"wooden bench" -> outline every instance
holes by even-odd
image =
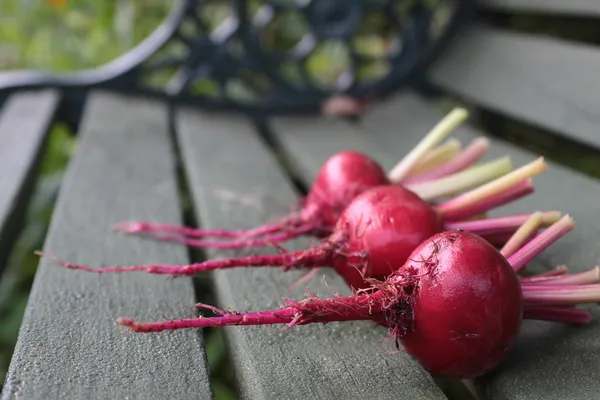
[[[182,225],[184,213],[178,179],[181,164],[196,221],[202,227],[250,227],[283,213],[311,183],[322,161],[338,150],[352,148],[370,153],[388,169],[444,115],[435,102],[414,91],[403,92],[377,105],[357,124],[327,118],[274,118],[257,123],[240,115],[223,115],[180,106],[174,112],[172,133],[167,105],[159,101],[96,90],[89,94],[79,129],[77,148],[61,187],[44,250],[71,261],[96,265],[160,262],[188,263],[192,255],[182,246],[120,235],[110,230],[113,222],[140,218]],[[195,291],[191,278],[168,279],[144,274],[95,275],[65,270],[45,260],[40,263],[1,398],[6,399],[113,398],[213,398],[203,335],[193,329],[166,334],[136,335],[115,328],[114,318],[123,315],[149,319],[187,317],[187,308],[207,294]],[[600,48],[478,25],[464,34],[427,75],[428,84],[475,106],[544,128],[565,140],[577,142],[592,150],[600,147],[597,72],[600,68]],[[283,333],[276,327],[224,327],[240,399],[439,399],[453,397],[405,353],[392,352],[381,342],[388,332],[366,323],[303,326]],[[584,328],[526,320],[516,349],[498,370],[472,383],[472,390],[485,399],[593,399],[600,391],[600,311],[593,305],[593,322]],[[22,224],[22,212],[47,133],[62,99],[59,90],[13,93],[0,111],[0,270]],[[575,272],[600,264],[600,181],[550,161],[550,170],[535,179],[536,193],[494,213],[525,212],[540,209],[558,209],[573,215],[577,228],[546,251],[531,265],[540,271],[565,263]],[[239,310],[258,310],[280,306],[282,297],[302,298],[304,289],[286,290],[303,273],[261,268],[220,271],[212,274],[217,306]],[[600,7],[587,0],[569,2],[524,0],[504,1],[482,1],[491,8],[597,15]],[[493,137],[487,160],[508,153],[519,166],[537,155]],[[328,289],[320,278],[309,282],[312,290],[325,297],[332,291],[350,294],[340,278],[326,270]],[[463,142],[487,133],[467,124],[454,135]],[[285,246],[290,249],[306,247],[310,241],[302,238]],[[206,259],[231,254],[207,250]]]

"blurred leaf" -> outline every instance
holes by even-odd
[[[350,56],[350,52],[347,45],[344,42],[331,40],[320,43],[311,55],[306,62],[306,67],[308,71],[315,83],[323,87],[327,87],[331,88],[337,84],[339,79],[350,67],[351,63]]]
[[[8,61],[0,55],[0,68],[12,69],[23,68],[46,69],[58,71],[69,71],[101,65],[124,53],[145,38],[162,22],[174,4],[168,1],[112,0],[99,1],[70,0],[64,8],[58,9],[54,8],[46,1],[1,0],[0,21],[0,44],[9,43],[15,46],[17,54],[11,54]],[[137,18],[142,12],[145,18]]]
[[[207,79],[200,79],[190,85],[190,90],[191,94],[201,94],[216,97],[220,96],[220,90],[219,85],[216,81]]]
[[[214,399],[217,400],[236,400],[237,398],[235,392],[232,391],[229,387],[222,383],[217,381],[213,383]]]
[[[0,326],[0,341],[11,344],[16,343],[16,339],[26,307],[28,299],[27,293],[19,293],[14,296],[11,301],[11,307],[3,318],[3,322]]]
[[[206,338],[205,342],[206,350],[208,357],[209,369],[213,371],[217,370],[222,363],[226,360],[226,349],[222,334],[217,330],[211,330],[210,334]]]
[[[52,129],[49,136],[49,140],[46,155],[42,163],[41,174],[49,174],[64,169],[75,149],[75,140],[66,124],[58,123]]]

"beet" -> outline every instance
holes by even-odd
[[[357,197],[348,207],[339,219],[337,227],[329,241],[337,245],[332,265],[350,287],[357,288],[366,288],[365,277],[382,280],[402,265],[415,248],[426,239],[443,229],[441,218],[432,207],[422,201],[416,194],[399,186],[384,186],[367,191]]]
[[[512,166],[509,158],[505,157],[464,171],[485,154],[489,147],[489,140],[480,137],[455,157],[440,165],[434,162],[449,151],[432,151],[432,147],[468,116],[464,109],[456,109],[443,120],[387,174],[380,165],[366,154],[352,150],[342,151],[331,156],[322,166],[307,197],[303,199],[301,209],[272,223],[247,230],[207,230],[152,223],[144,221],[120,222],[115,228],[128,234],[143,233],[158,239],[176,242],[196,247],[211,247],[225,249],[234,249],[269,245],[289,240],[302,235],[308,235],[322,238],[331,234],[342,212],[358,194],[377,186],[407,183],[407,187],[428,202],[475,187],[510,171]],[[226,242],[203,239],[207,237],[232,239]],[[456,149],[456,144],[449,143],[439,148]],[[416,170],[420,171],[416,176],[411,173]]]
[[[410,259],[416,261],[409,264],[421,278],[413,289],[414,293],[411,298],[412,324],[400,338],[405,350],[418,360],[427,370],[436,375],[455,378],[472,378],[488,372],[501,362],[514,347],[521,326],[523,303],[521,288],[517,276],[506,259],[484,239],[467,232],[444,232],[433,237],[417,247]]]
[[[321,299],[309,292],[310,297],[299,301],[286,299],[284,307],[275,310],[243,313],[223,311],[204,304],[198,304],[197,308],[207,308],[216,312],[219,316],[144,323],[121,317],[116,322],[135,332],[145,333],[192,328],[220,327],[234,325],[261,325],[286,324],[286,329],[298,325],[350,321],[371,320],[388,328],[395,340],[430,373],[436,376],[461,379],[474,378],[489,372],[499,365],[513,350],[524,318],[529,318],[570,323],[587,323],[590,319],[589,313],[570,307],[582,303],[597,302],[600,298],[600,285],[594,284],[598,279],[578,280],[577,285],[562,284],[555,286],[530,283],[518,277],[517,272],[522,265],[573,228],[574,224],[570,216],[566,216],[528,242],[508,258],[480,236],[465,231],[447,231],[435,234],[416,247],[404,263],[392,265],[397,269],[385,281],[374,282],[370,288],[361,290],[351,297],[336,296],[328,299]],[[516,233],[519,242],[526,242],[524,231],[531,231],[532,224]],[[545,275],[546,278],[560,279],[562,272],[557,275]],[[378,259],[378,263],[393,264],[392,260]],[[539,219],[539,215],[533,215],[530,220]]]
[[[261,255],[215,260],[185,266],[169,265],[144,265],[125,267],[94,268],[70,263],[56,259],[59,263],[69,268],[99,273],[114,272],[143,271],[154,274],[187,275],[224,268],[262,266],[293,268],[308,268],[333,266],[351,288],[358,289],[369,287],[369,279],[383,280],[405,262],[410,253],[427,238],[443,230],[444,210],[457,211],[472,207],[475,202],[497,194],[498,188],[503,189],[509,187],[514,180],[518,182],[544,170],[547,166],[541,158],[485,186],[434,207],[432,207],[411,191],[401,186],[388,185],[375,187],[362,193],[346,208],[337,222],[334,232],[319,245],[306,250],[285,253],[278,255]]]
[[[344,151],[336,154],[325,163],[319,172],[300,215],[300,219],[304,224],[313,226],[324,236],[331,234],[332,229],[336,224],[341,214],[348,205],[350,201],[369,189],[379,186],[391,184],[381,166],[366,155],[355,151]],[[323,229],[319,230],[322,225]]]

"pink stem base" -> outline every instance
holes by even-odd
[[[600,302],[600,284],[580,285],[543,285],[530,285],[522,286],[523,292],[523,299],[525,304],[548,305],[572,305],[595,302]]]
[[[571,218],[567,215],[560,220],[549,227],[533,239],[526,245],[520,249],[507,259],[514,269],[517,273],[525,265],[545,249],[561,237],[573,229],[574,224]]]
[[[533,214],[516,214],[508,216],[488,218],[476,220],[460,221],[451,221],[444,224],[446,230],[455,230],[459,229],[472,232],[482,236],[507,232],[509,233],[513,233]],[[552,217],[558,213],[553,211],[549,211],[542,214],[547,217]]]
[[[600,283],[600,266],[593,267],[594,268],[584,272],[573,274],[547,275],[542,276],[540,275],[521,279],[521,283],[523,286],[534,285],[557,285],[561,286],[570,285],[585,285],[589,284]]]
[[[526,196],[534,192],[533,180],[529,178],[493,196],[468,207],[463,207],[455,208],[455,200],[460,198],[451,199],[436,206],[436,210],[440,213],[445,221],[453,221],[465,219],[480,214],[509,203],[513,201]]]
[[[521,281],[522,284],[526,284],[530,282],[534,283],[538,278],[557,276],[563,275],[568,273],[568,269],[565,265],[561,265],[552,270],[547,271],[545,272],[530,276],[522,277],[520,277]]]

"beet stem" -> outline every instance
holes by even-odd
[[[522,277],[520,277],[521,282],[524,283],[531,281],[534,281],[540,278],[558,276],[563,275],[568,273],[568,267],[564,265],[560,265],[553,269],[548,271],[530,276]]]
[[[466,170],[441,178],[432,181],[428,181],[410,185],[404,184],[407,188],[416,193],[425,201],[431,201],[443,197],[457,194],[462,191],[472,189],[492,180],[500,177],[510,172],[513,167],[510,157],[503,157],[496,160],[476,166]]]
[[[544,221],[543,214],[540,212],[536,212],[528,216],[528,217],[511,237],[505,244],[500,251],[502,255],[506,258],[511,256],[527,243],[536,233]],[[556,219],[560,218],[561,214],[557,212]]]
[[[411,169],[416,165],[423,155],[448,135],[468,118],[468,113],[467,109],[456,107],[439,122],[432,129],[399,163],[390,170],[388,177],[392,183],[400,183],[407,177]]]
[[[597,266],[589,270],[580,273],[563,275],[545,276],[541,276],[531,277],[527,279],[522,279],[521,282],[522,286],[537,285],[558,285],[562,286],[567,285],[583,285],[600,283],[600,266]]]
[[[134,332],[145,333],[192,328],[199,328],[248,325],[262,325],[287,324],[287,328],[297,325],[303,325],[307,324],[365,320],[372,319],[383,312],[383,307],[376,294],[347,297],[336,297],[328,299],[321,299],[314,297],[299,301],[285,299],[287,307],[276,310],[245,313],[237,313],[231,312],[221,316],[206,318],[205,317],[145,323],[138,322],[128,318],[117,318],[116,323],[127,327]]]
[[[590,285],[560,285],[531,285],[523,286],[523,300],[525,304],[558,305],[574,305],[584,303],[593,303],[600,302],[600,284],[594,284]]]
[[[470,208],[484,200],[492,198],[522,181],[532,177],[543,172],[548,168],[543,157],[539,157],[538,159],[488,183],[436,206],[436,208],[444,219],[447,213],[455,213],[458,211]]]
[[[520,271],[524,266],[545,249],[561,237],[570,231],[574,228],[574,221],[569,215],[565,215],[557,222],[553,224],[508,258],[508,261],[516,272]]]
[[[162,274],[179,276],[192,275],[202,272],[228,268],[257,266],[266,267],[277,267],[302,268],[327,265],[329,261],[331,247],[328,243],[324,245],[301,251],[284,253],[279,255],[258,255],[243,257],[212,260],[186,265],[176,265],[158,264],[123,266],[118,266],[99,268],[68,262],[42,252],[34,252],[39,256],[48,258],[65,268],[97,273],[115,273],[139,271],[144,271],[151,274]]]
[[[509,203],[515,200],[526,196],[534,192],[534,187],[531,177],[517,184],[510,188],[499,193],[491,198],[485,199],[470,207],[448,211],[444,211],[444,220],[449,221],[455,221],[469,218]]]
[[[473,140],[471,144],[457,155],[452,158],[443,164],[424,172],[416,174],[403,182],[405,185],[410,184],[414,184],[444,177],[464,170],[477,162],[489,149],[490,143],[488,139],[481,137]]]
[[[454,158],[458,157],[457,153],[461,150],[461,144],[459,140],[453,138],[448,140],[444,143],[428,151],[410,171],[403,183],[407,183],[409,181],[440,167],[444,165]]]
[[[448,222],[444,224],[446,230],[458,230],[456,229],[466,230],[481,235],[494,234],[504,232],[509,232],[514,233],[527,222],[529,218],[533,217],[534,215],[539,214],[540,221],[538,227],[530,231],[534,233],[539,227],[551,225],[559,220],[562,216],[559,211],[547,211],[530,214],[518,214],[500,217],[493,217],[476,220],[459,221]]]
[[[561,307],[537,306],[527,306],[524,308],[523,319],[541,320],[553,322],[567,323],[579,325],[587,325],[591,320],[591,315],[588,311]]]

